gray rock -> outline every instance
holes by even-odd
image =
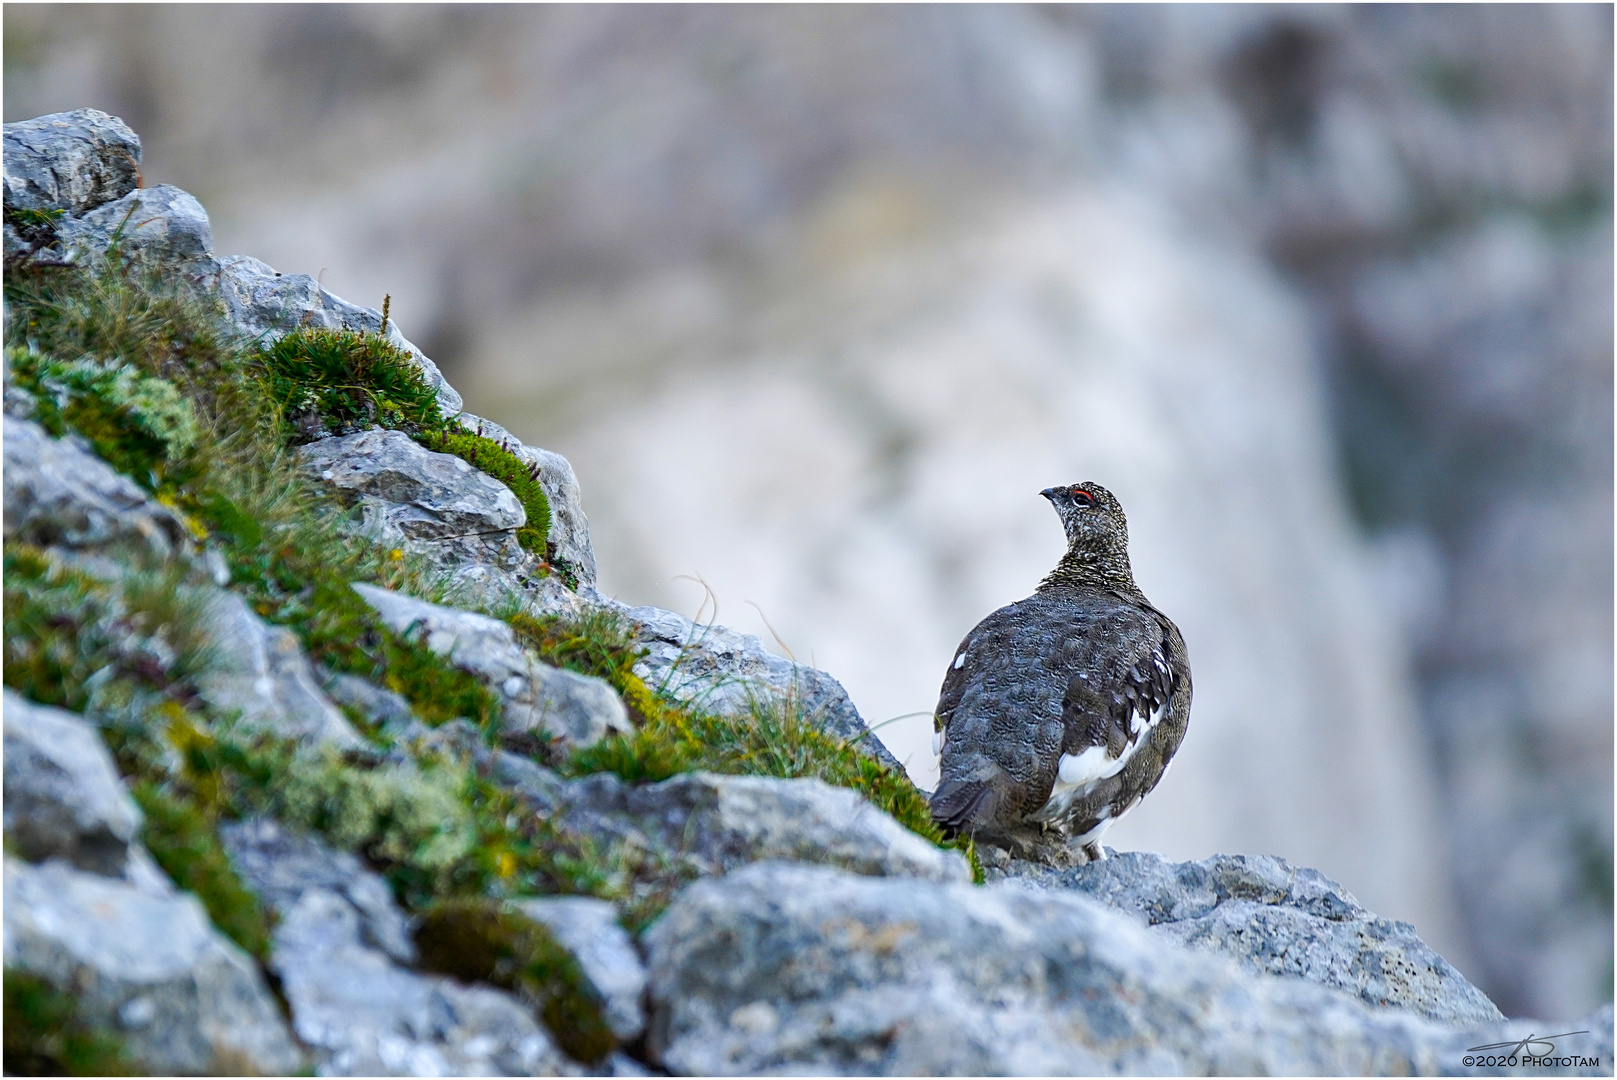
[[[117,199],[134,190],[138,183],[141,146],[138,136],[119,119],[94,109],[82,109],[4,125],[3,182],[6,209],[61,209],[70,214],[80,214]]]
[[[1274,856],[1217,856],[1197,862],[1174,863],[1152,853],[1131,852],[1068,870],[1015,861],[1011,878],[1046,888],[1075,890],[1141,919],[1159,935],[1182,945],[1230,956],[1251,972],[1298,977],[1356,995],[1367,1004],[1405,1009],[1442,1023],[1477,1024],[1505,1019],[1489,999],[1417,936],[1412,925],[1377,917],[1338,884],[1312,869],[1294,867]]]
[[[192,195],[169,184],[138,190],[76,218],[63,218],[55,227],[62,249],[71,257],[105,254],[115,238],[123,251],[170,267],[209,255],[213,246],[208,214]]]
[[[570,1066],[526,1007],[510,996],[487,987],[461,985],[448,978],[426,976],[405,969],[363,939],[360,914],[347,898],[324,887],[306,888],[285,914],[275,933],[271,965],[279,977],[299,1038],[318,1056],[323,1075],[560,1075]]]
[[[357,307],[322,288],[316,279],[306,274],[282,275],[258,259],[247,256],[230,256],[216,261],[209,281],[225,305],[232,323],[246,337],[270,341],[301,326],[373,332],[383,329],[380,310]],[[462,398],[444,379],[435,364],[403,336],[391,318],[387,327],[388,340],[412,358],[438,396],[440,409],[444,416],[454,416],[462,410]]]
[[[555,546],[555,557],[573,571],[581,588],[593,589],[597,580],[595,559],[587,519],[582,508],[580,488],[570,464],[566,458],[554,452],[526,445],[504,428],[490,420],[463,413],[459,418],[462,427],[500,442],[528,465],[540,467],[539,482],[548,500],[552,519],[548,538]]]
[[[116,877],[125,876],[143,817],[118,776],[112,758],[96,730],[80,717],[63,710],[35,704],[7,689],[3,694],[4,730],[4,832],[9,845],[30,862],[59,857],[89,872]]]
[[[402,696],[354,675],[326,672],[322,679],[322,687],[335,704],[360,710],[374,726],[391,732],[400,729],[411,722],[413,716],[408,700]]]
[[[384,544],[395,535],[451,559],[515,568],[531,564],[532,558],[517,545],[516,530],[526,523],[526,512],[508,487],[455,456],[427,450],[401,431],[375,429],[352,435],[322,439],[299,448],[298,455],[306,471],[336,488],[346,499],[359,501],[366,512],[368,529]]]
[[[409,923],[395,903],[385,880],[362,865],[354,855],[333,849],[314,837],[291,832],[273,820],[260,818],[222,824],[218,833],[240,879],[279,915],[290,911],[306,891],[319,887],[345,899],[356,911],[361,942],[407,965],[417,960]]]
[[[396,633],[423,633],[426,647],[473,675],[501,696],[503,706],[502,731],[508,734],[541,732],[575,746],[589,746],[612,731],[628,733],[633,730],[622,702],[607,682],[546,665],[519,646],[508,623],[479,614],[433,604],[360,582],[353,587]]]
[[[1079,896],[1029,890],[1005,883],[983,887],[861,877],[822,867],[768,862],[689,887],[646,934],[652,1015],[647,1050],[673,1073],[700,1075],[818,1072],[843,1075],[1146,1074],[1429,1074],[1461,1071],[1465,1048],[1510,1037],[1525,1024],[1496,1024],[1458,1030],[1396,1010],[1370,1009],[1351,996],[1305,982],[1248,974],[1230,961],[1170,944],[1115,911]]]
[[[4,950],[7,967],[33,974],[74,993],[82,1018],[93,1027],[115,1031],[135,1060],[154,1075],[243,1073],[288,1074],[300,1067],[300,1056],[275,1001],[251,959],[211,927],[199,901],[186,894],[154,895],[113,879],[82,872],[57,861],[34,867],[7,858],[5,865]]]
[[[651,607],[628,608],[606,601],[626,614],[634,628],[635,643],[647,651],[633,669],[653,690],[666,691],[691,704],[725,714],[746,714],[760,693],[779,695],[799,703],[806,718],[902,775],[903,767],[869,730],[840,682],[824,672],[777,656],[766,649],[759,638],[717,626],[697,624],[673,612]]]
[[[615,904],[588,897],[571,896],[521,899],[512,903],[523,914],[545,926],[558,943],[575,957],[590,987],[604,1006],[605,1021],[621,1042],[630,1042],[643,1032],[645,1024],[643,1000],[647,974],[628,934],[618,923]]]
[[[239,595],[217,588],[207,595],[199,630],[208,643],[208,664],[195,680],[199,693],[208,704],[220,712],[240,711],[239,723],[249,728],[265,730],[279,736],[355,749],[368,746],[320,689],[296,636],[289,630],[267,624],[254,613]]]
[[[42,545],[59,545],[80,549],[97,549],[121,542],[135,545],[161,560],[192,548],[185,526],[174,512],[149,498],[141,488],[70,438],[53,439],[36,423],[7,415],[3,419],[4,475],[4,538]]]
[[[566,796],[568,785],[557,773],[525,757],[502,750],[493,755],[491,774],[495,782],[512,791],[548,815],[561,806]]]
[[[776,859],[828,864],[863,874],[924,878],[936,881],[970,881],[970,867],[959,853],[940,849],[907,830],[855,791],[834,787],[816,778],[783,779],[695,772],[648,785],[627,785],[611,774],[591,775],[567,784],[557,817],[564,825],[583,834],[662,850],[693,862],[703,874],[723,874],[748,863]]]

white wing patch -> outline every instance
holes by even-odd
[[[1101,781],[1113,777],[1125,767],[1150,732],[1166,713],[1169,706],[1165,703],[1147,716],[1136,712],[1131,718],[1129,736],[1119,756],[1111,758],[1105,745],[1093,745],[1076,754],[1063,754],[1059,760],[1057,776],[1049,800],[1030,819],[1037,821],[1057,821],[1066,816],[1074,800],[1087,796]]]
[[[952,666],[954,670],[958,670],[963,666],[965,658],[965,651],[963,650],[955,659]]]

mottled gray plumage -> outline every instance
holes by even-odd
[[[1183,739],[1190,711],[1191,679],[1184,643],[1173,622],[1151,605],[1135,584],[1127,557],[1127,521],[1115,497],[1095,483],[1086,483],[1044,490],[1059,514],[1068,538],[1068,551],[1031,597],[989,614],[964,639],[944,680],[934,720],[942,741],[940,782],[932,800],[932,816],[947,829],[1025,853],[1051,829],[1072,841],[1090,858],[1101,858],[1100,835],[1155,786]]]

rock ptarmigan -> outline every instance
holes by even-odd
[[[931,803],[934,820],[952,833],[970,835],[1022,855],[1032,854],[1054,832],[1090,859],[1103,859],[1100,836],[1156,786],[1184,737],[1191,707],[1191,678],[1183,638],[1173,622],[1149,603],[1134,581],[1127,553],[1127,523],[1118,499],[1098,484],[1087,482],[1043,490],[1061,518],[1069,550],[1031,596],[988,615],[962,641],[945,676],[935,714],[935,745],[941,756],[941,778]]]

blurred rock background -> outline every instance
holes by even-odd
[[[835,673],[923,785],[935,778],[928,713],[954,644],[988,610],[1025,595],[1060,553],[1061,534],[1037,490],[1054,482],[1100,479],[1130,510],[1137,578],[1186,633],[1198,683],[1193,727],[1170,779],[1108,839],[1182,858],[1260,850],[1323,869],[1381,914],[1407,919],[1512,1015],[1577,1015],[1612,995],[1612,13],[1610,7],[798,7],[25,6],[5,10],[5,119],[92,105],[122,116],[145,140],[145,183],[178,183],[210,209],[219,251],[249,253],[368,305],[391,292],[394,315],[481,413],[570,458],[583,485],[605,592],[694,613],[711,585],[721,619]]]

